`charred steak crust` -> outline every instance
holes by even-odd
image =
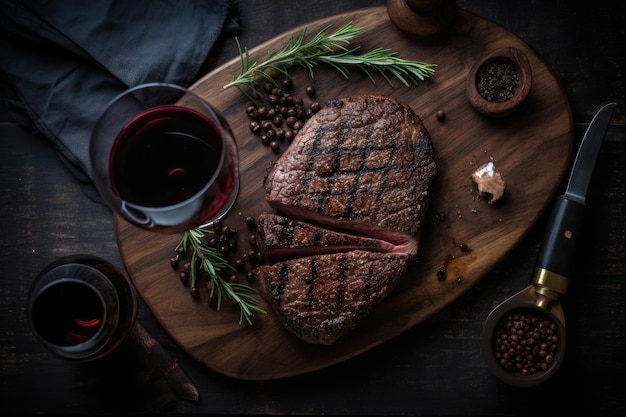
[[[306,257],[282,260],[272,265],[258,266],[256,272],[262,296],[267,300],[284,326],[298,338],[312,344],[331,344],[356,327],[360,320],[391,292],[400,276],[404,273],[409,259],[417,254],[427,206],[429,188],[436,171],[435,157],[429,135],[421,121],[408,105],[389,97],[370,95],[363,95],[331,101],[308,121],[279,160],[268,169],[263,181],[266,198],[270,205],[285,216],[299,219],[298,223],[266,217],[266,228],[259,231],[267,254],[304,256],[304,252],[289,252],[288,244],[301,247],[294,250],[310,249]],[[381,242],[383,249],[345,246],[345,251],[337,252],[348,233],[337,230],[356,232],[360,238]],[[307,222],[328,226],[328,231],[313,225],[306,226]],[[325,249],[323,241],[335,243]]]
[[[389,232],[404,234],[419,239],[428,200],[428,190],[436,170],[434,154],[430,138],[420,119],[408,105],[389,97],[370,95],[365,95],[331,101],[308,121],[278,162],[269,169],[264,179],[266,199],[272,206],[286,214],[371,234],[384,233],[386,239],[393,239]],[[406,238],[398,237],[395,243],[399,243]]]
[[[388,295],[397,280],[404,273],[409,255],[400,253],[386,253],[355,250],[345,253],[325,254],[283,261],[273,265],[265,265],[257,268],[257,275],[262,293],[269,297],[272,307],[287,329],[297,337],[311,344],[331,345],[355,327],[360,320],[370,312],[372,308]]]

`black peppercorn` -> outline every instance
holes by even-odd
[[[249,126],[250,130],[254,133],[258,133],[261,129],[261,126],[259,122],[255,120],[251,122],[250,122]]]
[[[170,265],[171,265],[173,269],[177,269],[180,261],[181,259],[181,255],[177,253],[170,259]]]
[[[279,103],[279,99],[277,95],[273,94],[270,94],[268,97],[268,101],[271,105],[275,105],[275,104]]]
[[[199,289],[198,291],[197,287],[191,287],[190,290],[190,295],[191,293],[192,297],[197,298],[199,297]]]
[[[252,234],[253,235],[250,235],[248,240],[251,247],[256,248],[258,247],[258,244],[256,235]]]
[[[254,119],[258,119],[259,117],[259,113],[258,108],[254,105],[249,105],[246,111],[249,117],[253,118]]]
[[[253,216],[248,216],[245,218],[245,222],[248,227],[248,228],[252,229],[256,226],[256,222]]]
[[[281,83],[282,87],[286,89],[286,90],[290,90],[293,86],[292,79],[288,77],[286,78],[284,78]]]
[[[293,127],[294,125],[298,120],[296,116],[289,116],[286,121],[286,122],[289,127]]]
[[[313,113],[314,114],[318,112],[321,108],[321,104],[318,102],[316,101],[311,104],[310,108]]]
[[[283,122],[283,118],[281,115],[277,115],[272,119],[272,123],[277,127],[278,127],[282,126]]]

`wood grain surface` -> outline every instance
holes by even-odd
[[[303,88],[312,83],[316,86],[320,103],[332,98],[365,93],[386,94],[408,103],[422,119],[432,138],[439,168],[432,190],[427,222],[419,254],[393,292],[355,331],[333,346],[309,345],[289,335],[263,302],[268,315],[257,315],[252,326],[240,325],[238,308],[226,305],[218,312],[208,306],[206,291],[195,301],[168,264],[180,236],[142,231],[116,216],[115,225],[121,257],[140,295],[172,338],[198,362],[222,374],[246,380],[270,380],[300,374],[332,365],[360,354],[402,333],[453,302],[475,284],[509,252],[535,223],[553,197],[569,163],[573,140],[573,121],[568,101],[550,68],[520,38],[491,22],[458,8],[452,27],[439,39],[425,43],[402,33],[389,21],[386,8],[381,6],[358,10],[307,24],[308,33],[312,34],[328,23],[338,27],[350,21],[364,29],[353,42],[364,50],[383,47],[398,51],[401,58],[438,63],[436,75],[419,86],[408,88],[395,81],[393,86],[378,77],[375,85],[360,72],[353,72],[348,80],[330,69],[319,66],[312,81],[305,70],[294,69],[295,94],[307,99]],[[249,131],[245,111],[248,101],[236,88],[222,89],[239,67],[239,60],[233,60],[200,79],[192,88],[221,111],[233,128],[239,147],[241,186],[239,200],[224,221],[238,230],[240,251],[246,250],[249,232],[244,222],[245,217],[272,210],[264,200],[261,184],[267,166],[278,158]],[[467,75],[476,60],[493,50],[510,46],[516,47],[528,55],[533,75],[533,85],[527,101],[517,112],[503,119],[490,119],[477,113],[468,103],[465,88]],[[469,174],[492,157],[507,183],[506,196],[494,206],[477,197]],[[281,48],[291,35],[297,35],[303,27],[296,28],[250,50],[255,60]],[[435,117],[441,109],[447,114],[443,123]],[[445,222],[437,219],[439,213],[446,213]]]

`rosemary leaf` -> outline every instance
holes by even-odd
[[[300,32],[298,37],[291,36],[285,46],[280,50],[274,53],[268,51],[264,61],[260,62],[250,60],[248,49],[241,46],[237,38],[236,42],[240,57],[241,67],[239,74],[233,76],[232,81],[224,86],[225,89],[234,86],[244,93],[243,86],[256,91],[255,81],[259,78],[265,78],[276,85],[270,72],[272,70],[288,76],[290,66],[295,65],[300,65],[310,73],[311,78],[314,78],[314,69],[319,63],[328,64],[346,78],[350,76],[349,65],[361,69],[374,84],[374,78],[369,70],[379,73],[388,83],[393,85],[387,73],[392,75],[408,87],[412,84],[417,84],[434,74],[436,65],[424,62],[407,60],[397,57],[397,53],[385,48],[379,48],[359,54],[360,47],[350,47],[350,41],[360,33],[361,29],[353,26],[351,21],[333,33],[329,33],[332,25],[324,26],[310,41],[305,42],[307,31],[306,27]]]
[[[226,282],[219,273],[227,269],[235,271],[234,267],[225,259],[223,255],[210,246],[206,239],[206,234],[213,232],[199,228],[194,228],[183,232],[183,235],[175,250],[182,248],[186,253],[191,253],[191,265],[190,270],[191,286],[197,286],[197,269],[207,272],[211,283],[210,298],[216,300],[216,310],[220,311],[223,300],[233,300],[240,307],[240,324],[245,320],[252,325],[252,318],[255,312],[266,314],[260,306],[259,300],[253,296],[258,296],[258,290],[243,284]]]

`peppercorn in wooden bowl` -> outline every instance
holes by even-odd
[[[518,109],[526,99],[531,90],[532,80],[532,72],[528,59],[524,53],[517,48],[508,47],[495,50],[478,60],[469,73],[466,90],[468,99],[472,106],[480,113],[488,117],[501,118],[509,115]]]

